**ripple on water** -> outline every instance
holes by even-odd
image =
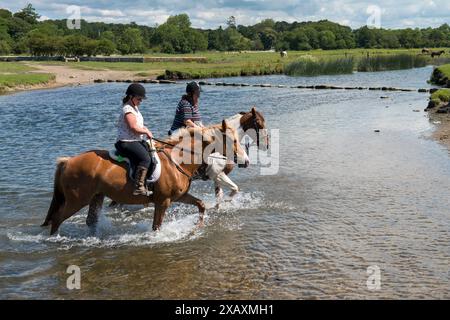
[[[152,231],[153,208],[140,208],[140,206],[122,206],[118,208],[109,210],[105,208],[100,216],[95,231],[85,225],[86,212],[74,216],[63,223],[57,236],[49,236],[47,228],[43,229],[36,226],[25,226],[19,231],[15,228],[6,232],[6,236],[8,240],[15,243],[30,244],[25,250],[38,250],[47,249],[68,250],[75,247],[98,248],[108,248],[128,246],[133,247],[144,246],[148,247],[182,241],[190,241],[202,236],[204,228],[196,228],[199,214],[192,206],[182,205],[174,205],[167,213],[163,224],[160,230],[156,232]],[[242,223],[239,218],[240,210],[258,209],[262,202],[262,194],[241,193],[232,199],[226,199],[221,205],[219,209],[215,208],[215,199],[208,194],[205,201],[208,209],[205,215],[205,224],[206,228],[216,224],[229,230],[239,229]]]

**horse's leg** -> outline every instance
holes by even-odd
[[[50,235],[56,233],[61,223],[90,203],[92,196],[85,193],[81,195],[78,192],[78,190],[70,190],[65,193],[65,199],[64,206],[56,213],[52,216],[51,223],[51,228]]]
[[[216,204],[216,208],[218,209],[221,202],[222,202],[224,193],[217,178],[214,180],[215,190]]]
[[[52,235],[57,232],[58,229],[62,222],[83,208],[86,204],[76,203],[71,203],[68,201],[66,201],[63,207],[58,212],[55,216],[51,221],[51,228],[50,235]]]
[[[52,219],[52,216],[60,210],[63,205],[64,201],[64,197],[63,196],[61,197],[58,195],[54,194],[46,217],[44,222],[43,222],[41,226],[43,227],[47,226],[51,223]]]
[[[98,214],[100,211],[102,207],[104,199],[105,196],[102,194],[98,194],[94,196],[89,204],[89,209],[86,221],[87,226],[91,227],[96,225],[98,221]]]
[[[112,200],[109,205],[110,208],[113,208],[118,206],[119,205],[116,201]]]
[[[161,202],[155,202],[155,209],[153,221],[153,227],[152,227],[154,231],[159,230],[163,221],[164,216],[166,211],[170,205],[171,201],[169,197]]]
[[[229,188],[231,191],[229,197],[232,198],[238,193],[239,189],[239,187],[223,172],[222,172],[217,176],[216,180],[221,186]]]
[[[177,202],[194,205],[198,207],[199,211],[199,220],[198,225],[199,227],[203,226],[204,213],[206,208],[204,202],[188,193],[187,193],[177,200]]]

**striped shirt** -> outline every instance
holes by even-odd
[[[185,99],[181,99],[177,107],[175,117],[171,128],[171,132],[185,127],[184,122],[189,119],[197,124],[201,124],[201,117],[198,106],[193,106],[190,102]]]

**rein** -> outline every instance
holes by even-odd
[[[192,175],[191,175],[184,170],[179,164],[174,161],[172,157],[168,154],[167,153],[164,149],[160,149],[156,151],[164,154],[169,160],[169,161],[173,163],[179,172],[186,176],[189,180],[190,181],[192,180],[196,173],[195,171]]]
[[[184,175],[191,181],[196,174],[197,176],[197,171],[195,171],[192,175],[188,173],[182,168],[180,164],[179,164],[166,152],[164,148],[159,148],[155,151],[163,153],[169,160],[171,162],[174,164],[178,171]],[[200,155],[204,155],[192,150],[185,150],[184,148],[180,148],[179,146],[169,143],[163,140],[159,139],[153,137],[152,140],[154,140],[168,146],[175,148],[182,149],[184,153],[185,151],[191,153],[189,154]],[[223,156],[221,157],[212,156],[210,155],[209,157],[222,159],[226,159],[227,158]],[[225,138],[225,136],[227,135],[223,134]],[[225,147],[225,143],[224,141],[224,145]]]

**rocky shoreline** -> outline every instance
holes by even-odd
[[[437,125],[435,130],[432,135],[432,138],[443,144],[450,150],[450,82],[448,70],[450,70],[450,65],[443,65],[434,69],[430,79],[431,83],[441,86],[442,88],[430,89],[430,100],[425,110],[428,114],[430,121]]]

